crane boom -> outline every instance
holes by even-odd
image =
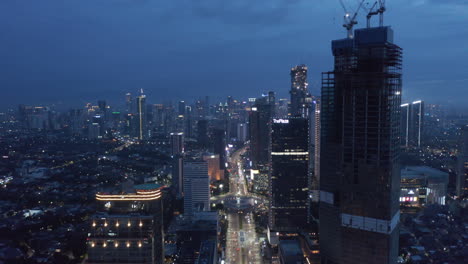
[[[374,2],[374,4],[368,12],[367,17],[366,15],[367,21],[367,28],[370,28],[370,20],[373,15],[375,15],[379,14],[379,11],[378,10],[374,11],[375,6],[376,8],[377,2],[378,1]]]
[[[379,10],[379,26],[382,27],[383,27],[383,14],[386,10],[385,4],[385,0],[379,0],[380,7]]]
[[[340,0],[340,3],[343,8],[345,12],[344,18],[344,22],[343,27],[346,28],[347,32],[347,37],[351,39],[354,37],[353,34],[353,28],[357,23],[356,18],[365,0],[362,0],[360,3],[353,16],[351,17],[350,13],[348,13],[347,9],[344,4],[342,0]]]
[[[383,14],[386,10],[385,5],[385,0],[379,0],[378,2],[376,1],[372,7],[368,12],[367,17],[367,28],[371,27],[370,26],[370,21],[371,17],[375,15],[379,15],[379,26],[382,27],[383,25]],[[379,4],[379,8],[375,10],[373,9],[376,7],[377,3]]]

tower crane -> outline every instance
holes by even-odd
[[[353,32],[353,28],[357,23],[356,18],[358,13],[361,8],[363,3],[366,0],[362,0],[359,5],[359,6],[353,15],[350,14],[344,4],[342,0],[340,0],[340,4],[341,4],[345,12],[344,18],[344,22],[343,27],[346,28],[347,32],[347,37],[351,39],[354,37]]]
[[[380,1],[375,1],[373,6],[369,9],[367,10],[368,12],[367,17],[367,28],[370,28],[370,21],[371,17],[375,15],[379,15],[379,26],[382,27],[383,25],[383,14],[386,10],[385,4],[385,0],[378,0]],[[379,4],[379,8],[375,10],[374,9],[377,5],[378,4]]]

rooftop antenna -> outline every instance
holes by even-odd
[[[359,5],[359,6],[355,12],[354,15],[351,16],[351,15],[347,10],[342,0],[340,0],[340,4],[341,4],[345,12],[344,21],[343,27],[345,27],[347,31],[347,36],[350,40],[351,39],[354,37],[353,34],[353,28],[357,23],[356,18],[359,11],[362,6],[362,5],[365,0],[362,0]]]

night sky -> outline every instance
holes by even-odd
[[[216,99],[231,95],[237,98],[257,97],[263,92],[271,90],[286,98],[290,85],[289,72],[291,66],[303,63],[309,65],[309,81],[312,94],[319,94],[320,73],[332,69],[331,39],[345,38],[345,31],[342,27],[343,10],[337,0],[66,0],[0,0],[0,106],[14,106],[19,103],[32,104],[54,103],[66,107],[77,106],[103,99],[116,103],[123,103],[125,92],[136,93],[139,88],[143,88],[150,102],[185,99],[189,100],[208,95]],[[429,102],[461,104],[468,101],[468,0],[387,0],[386,25],[391,25],[395,31],[395,42],[404,49],[403,94],[406,100],[421,99]],[[362,11],[357,28],[365,26],[365,15]],[[349,7],[356,6],[357,0],[346,0]],[[378,22],[374,16],[374,25]]]

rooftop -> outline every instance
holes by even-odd
[[[165,186],[159,184],[153,183],[148,183],[144,184],[136,185],[134,186],[135,190],[152,190],[159,189]]]
[[[404,178],[423,178],[425,177],[434,179],[436,178],[440,178],[442,179],[447,178],[448,181],[448,173],[439,170],[426,166],[407,166],[401,170],[401,177]]]
[[[296,240],[281,240],[279,245],[281,249],[283,257],[284,256],[294,256],[301,255],[303,254],[298,241]]]

